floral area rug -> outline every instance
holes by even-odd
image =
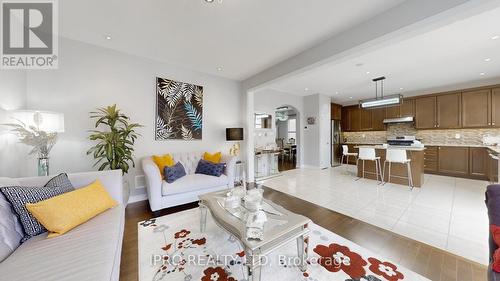
[[[215,224],[209,213],[207,220],[207,228],[205,233],[200,233],[199,219],[200,215],[198,209],[195,209],[145,221],[138,223],[139,247],[139,281],[244,281],[249,280],[245,264],[245,252],[237,240]],[[297,256],[297,245],[294,241],[278,249],[263,259],[261,280],[266,281],[290,280],[313,281],[394,281],[406,280],[417,281],[427,279],[403,267],[397,265],[379,256],[374,255],[367,250],[315,224],[311,224],[308,245],[309,256],[307,270],[303,273],[299,268],[299,264]]]

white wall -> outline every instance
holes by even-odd
[[[93,142],[87,140],[88,130],[93,129],[93,123],[89,118],[89,112],[99,107],[115,104],[130,117],[132,122],[137,122],[145,126],[138,131],[142,134],[135,146],[136,165],[140,163],[140,158],[154,154],[188,151],[222,151],[227,153],[232,143],[225,143],[225,128],[243,126],[245,102],[238,82],[189,70],[173,65],[158,62],[71,40],[61,39],[59,69],[51,71],[29,71],[27,75],[27,106],[36,109],[57,111],[65,113],[65,132],[61,134],[58,142],[51,153],[51,173],[96,170],[93,166],[94,159],[85,152],[92,146]],[[154,141],[155,99],[155,80],[157,76],[196,84],[204,86],[203,141]],[[128,179],[132,188],[132,195],[141,195],[145,190],[134,190],[135,176],[143,174],[140,165],[135,169],[130,170]],[[36,159],[31,159],[24,172],[25,176],[36,174]]]
[[[308,117],[312,117],[316,118],[316,123],[313,125],[309,125],[307,123],[303,126],[308,128],[304,130],[304,146],[306,150],[304,154],[304,167],[321,168],[325,168],[330,166],[330,98],[326,96],[317,94],[304,97],[304,118],[306,121]]]
[[[254,112],[260,112],[270,114],[273,116],[272,126],[276,131],[276,126],[275,124],[276,118],[275,114],[278,107],[283,106],[292,106],[298,111],[297,118],[297,130],[298,146],[297,165],[302,167],[304,151],[303,132],[302,128],[305,123],[303,116],[304,116],[304,104],[303,97],[270,89],[266,89],[259,91],[253,93],[254,97]]]
[[[26,72],[18,70],[0,70],[0,124],[9,123],[13,121],[8,118],[6,110],[11,110],[24,108],[26,105]],[[18,143],[17,137],[13,134],[7,133],[9,127],[0,126],[0,177],[5,176],[18,177],[24,172],[26,159],[26,155],[30,149],[26,146]]]

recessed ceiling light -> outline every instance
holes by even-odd
[[[349,99],[353,99],[353,97],[349,97]]]
[[[335,91],[335,95],[338,95],[339,94],[338,90],[336,93]]]
[[[112,38],[110,35],[106,35],[105,38],[107,40],[111,40]]]
[[[498,35],[493,36],[491,38],[492,40],[496,40],[500,38],[500,36]]]
[[[205,2],[210,3],[214,2],[214,0],[205,0]]]
[[[369,70],[368,72],[367,70],[366,74],[370,74]]]
[[[221,67],[217,67],[217,71],[222,71],[224,69]]]
[[[486,73],[482,72],[478,75],[484,76],[485,74]]]
[[[400,90],[404,90],[405,89],[401,87]]]
[[[486,62],[490,62],[491,60],[491,58],[487,58],[483,60]]]
[[[307,91],[309,91],[309,88],[305,88],[304,90]]]

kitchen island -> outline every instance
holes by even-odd
[[[380,157],[382,169],[384,169],[384,164],[387,149],[406,149],[408,159],[411,159],[411,165],[414,187],[421,187],[424,182],[424,153],[425,147],[403,146],[398,146],[368,145],[360,145],[354,147],[358,149],[362,147],[374,148],[376,152],[376,156]],[[407,173],[407,169],[406,165],[398,163],[391,163],[391,178],[390,182],[395,184],[408,185]],[[365,161],[365,178],[376,180],[375,163],[374,161]],[[362,161],[359,161],[357,169],[357,176],[362,177],[362,169],[363,165]],[[388,163],[385,164],[386,172],[384,176],[384,182],[389,182],[388,177]]]

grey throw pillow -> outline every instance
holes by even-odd
[[[66,174],[61,174],[48,181],[45,187],[4,186],[6,187],[0,187],[0,190],[11,205],[18,217],[24,230],[24,236],[21,241],[22,242],[47,231],[31,214],[24,206],[28,203],[36,203],[62,194],[74,190]]]

